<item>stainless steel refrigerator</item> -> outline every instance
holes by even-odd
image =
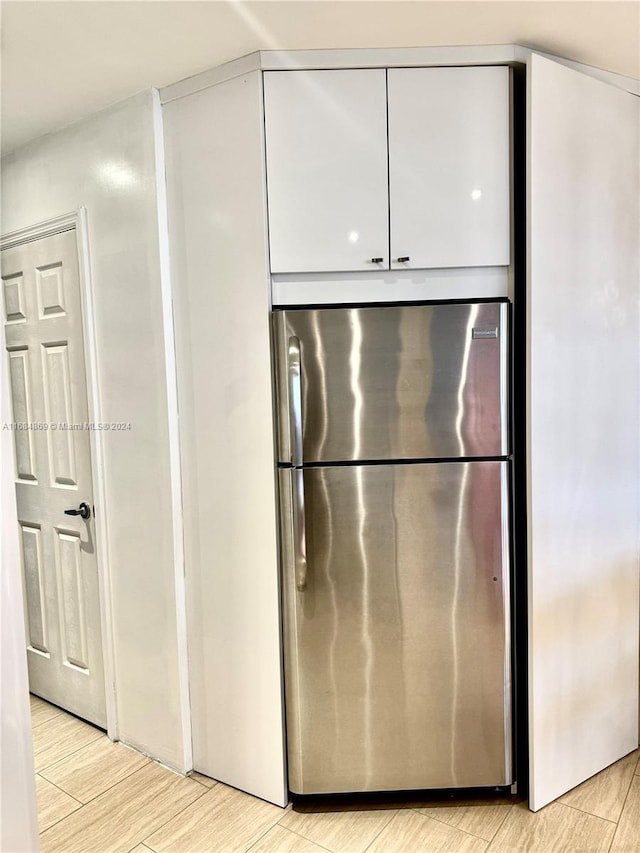
[[[290,790],[299,794],[492,786],[512,783],[509,590],[509,493],[507,304],[479,303],[281,310],[273,313],[276,362],[287,736]]]

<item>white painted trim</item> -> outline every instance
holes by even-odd
[[[510,533],[512,529],[511,518],[512,494],[511,489],[511,461],[502,461],[501,466],[501,520],[503,599],[505,652],[504,657],[504,718],[505,778],[509,780],[509,784],[516,783],[514,762],[515,746],[513,737],[515,706],[512,698],[513,670],[511,650],[514,627],[514,618],[511,605],[511,537]],[[502,305],[501,312],[502,321],[506,316],[506,306]],[[503,350],[502,359],[506,358],[506,354]],[[504,324],[503,329],[509,328]]]
[[[260,68],[267,70],[397,67],[412,67],[508,64],[515,61],[515,45],[486,45],[386,48],[317,49],[288,51],[260,51]]]
[[[98,505],[98,513],[94,515],[96,531],[96,555],[100,593],[100,605],[107,723],[107,734],[111,740],[118,740],[117,693],[115,670],[115,640],[113,623],[111,574],[109,556],[109,541],[107,519],[107,504],[105,483],[106,475],[103,434],[100,430],[91,430],[90,435],[94,506]],[[83,316],[83,330],[89,421],[102,422],[97,349],[87,210],[83,207],[76,212],[76,237],[79,269],[81,300]]]
[[[282,784],[283,786],[282,797],[277,804],[285,807],[289,804],[286,723],[286,705],[285,688],[282,589],[280,573],[282,562],[281,542],[279,524],[279,485],[277,472],[274,472],[273,486],[274,490],[274,502],[276,509],[276,540],[278,583],[278,617],[280,629],[279,636],[279,643],[281,698],[282,747],[281,751],[283,774]],[[266,149],[264,82],[264,75],[260,74],[260,145],[262,166],[263,242],[264,257],[266,260],[264,272],[264,293],[266,297],[266,309],[270,316],[273,307],[272,290],[269,273],[270,246],[269,241],[268,210],[268,201]],[[273,460],[277,459],[277,438],[275,400],[272,399],[273,449]]]
[[[180,451],[179,415],[177,377],[176,348],[173,312],[165,155],[162,107],[158,90],[152,90],[157,209],[160,264],[160,283],[162,303],[167,399],[167,408],[171,494],[172,503],[174,575],[179,686],[183,757],[182,771],[186,773],[193,769],[193,756],[191,710],[189,684],[188,635],[184,549],[182,478]]]
[[[484,267],[437,269],[395,270],[368,272],[279,274],[272,275],[272,305],[279,306],[388,302],[403,302],[439,299],[498,298],[509,297],[509,279],[511,266],[498,267]]]
[[[459,65],[508,64],[516,61],[514,44],[493,46],[393,48],[374,48],[322,49],[290,51],[258,51],[173,84],[160,90],[160,97],[163,104],[195,93],[253,70],[278,70],[311,69],[396,67]]]
[[[6,249],[67,231],[75,231],[78,262],[83,334],[83,350],[85,365],[89,421],[94,422],[102,421],[100,401],[98,362],[89,245],[87,213],[85,207],[80,209],[0,236],[0,250]],[[103,663],[105,683],[105,700],[108,738],[118,740],[118,727],[115,673],[115,662],[111,578],[108,543],[109,539],[106,512],[106,495],[103,435],[101,431],[90,430],[91,465],[93,484],[93,502],[99,509],[95,517],[96,537],[96,558],[100,596],[100,610]]]
[[[436,47],[321,49],[282,51],[258,51],[175,83],[160,90],[160,99],[163,104],[192,94],[254,70],[275,70],[398,67],[420,67],[462,65],[527,64],[530,56],[534,52],[640,96],[640,81],[633,78],[587,65],[517,44],[497,45],[442,46]]]
[[[533,54],[549,59],[567,67],[640,97],[640,80],[596,67],[588,65],[547,52],[517,46],[518,60],[527,64]]]
[[[515,99],[514,70],[512,66],[509,70],[509,93],[508,97],[509,109],[509,140],[508,144],[509,158],[509,255],[511,262],[509,266],[507,291],[509,299],[513,302],[515,298],[515,269],[516,245],[515,240],[516,230],[515,226],[516,220],[515,164]]]
[[[253,71],[260,69],[260,52],[254,52],[211,69],[169,85],[158,90],[161,104],[166,104],[177,99],[194,93]]]
[[[78,217],[78,211],[74,211],[0,236],[0,250],[3,250],[39,239],[72,230],[77,229]]]
[[[24,853],[37,853],[40,849],[38,825],[26,647],[23,582],[24,574],[21,566],[14,473],[15,459],[14,437],[10,430],[0,432],[0,705],[2,709],[0,724],[0,849]],[[0,323],[0,415],[3,424],[13,421],[8,359],[4,357],[6,344],[4,323]]]

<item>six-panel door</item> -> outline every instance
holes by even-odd
[[[105,693],[94,519],[64,513],[84,502],[93,506],[90,440],[79,277],[75,231],[70,231],[2,251],[2,278],[4,317],[10,372],[15,453],[18,524],[22,553],[30,691],[92,722],[106,726]]]

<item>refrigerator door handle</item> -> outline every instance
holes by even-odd
[[[304,472],[302,468],[294,468],[292,472],[293,516],[293,540],[296,590],[303,591],[307,588],[306,529],[304,491]]]
[[[289,413],[290,429],[292,434],[291,441],[291,464],[297,468],[303,464],[303,439],[302,416],[301,366],[300,339],[295,336],[290,336],[288,340],[288,368],[289,390]]]
[[[291,461],[294,468],[292,475],[293,513],[293,536],[296,589],[300,591],[306,590],[307,580],[306,538],[304,492],[303,449],[302,399],[301,378],[301,362],[300,341],[297,336],[290,336],[288,340],[288,366],[291,443]]]

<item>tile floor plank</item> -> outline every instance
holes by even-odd
[[[73,812],[81,808],[82,804],[66,793],[36,773],[36,786],[39,830],[41,833]]]
[[[640,776],[635,775],[632,782],[615,834],[610,853],[636,853],[640,848]]]
[[[87,803],[121,781],[146,764],[152,763],[150,759],[123,745],[111,742],[106,736],[89,744],[77,752],[41,772],[44,777],[82,803]]]
[[[607,853],[616,828],[616,824],[565,805],[554,802],[534,814],[524,803],[513,808],[487,849],[487,853],[514,853],[514,851],[536,851],[536,853]]]
[[[207,794],[202,785],[174,773],[152,762],[146,765],[41,835],[42,853],[111,853],[128,851],[143,841],[146,837],[187,807],[196,799]]]
[[[321,847],[289,830],[278,825],[273,827],[252,846],[248,849],[247,853],[327,853],[326,848]]]
[[[193,779],[208,788],[211,788],[217,784],[216,780],[210,778],[196,771],[191,772],[188,778]]]
[[[449,807],[441,807],[417,808],[416,811],[431,818],[438,820],[487,841],[491,841],[511,810],[512,805],[486,805],[464,806],[457,805]]]
[[[313,812],[289,810],[280,820],[279,825],[291,830],[313,842],[336,853],[363,853],[380,832],[391,820],[397,811],[388,809],[372,809],[368,810],[336,811]]]
[[[487,842],[442,822],[434,820],[413,810],[399,811],[367,849],[367,853],[418,853],[418,851],[432,853],[484,853],[487,847]]]
[[[619,818],[631,783],[638,760],[640,750],[636,750],[584,782],[556,801],[608,820],[616,822]]]
[[[74,753],[96,740],[105,737],[104,733],[93,726],[67,714],[61,714],[33,728],[33,740],[35,768],[37,772],[52,765]]]
[[[223,851],[227,853],[245,851],[282,818],[283,810],[279,807],[219,783],[207,792],[200,783],[192,782],[204,791],[204,795],[157,831],[144,837],[145,844],[157,853],[198,853],[208,851]]]
[[[33,728],[54,717],[65,713],[57,707],[30,693],[31,723]]]
[[[369,807],[346,805],[340,810],[283,810],[194,772],[187,780],[119,744],[112,744],[102,732],[36,697],[31,697],[34,754],[41,773],[36,776],[42,849],[46,853],[219,853],[368,853],[519,853],[608,853],[639,853],[640,841],[640,749],[626,757],[535,814],[523,803],[474,801],[450,803],[427,799],[409,804],[394,800]]]

